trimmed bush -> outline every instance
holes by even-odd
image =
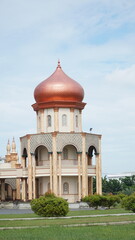
[[[120,197],[116,195],[108,195],[103,197],[107,198],[106,199],[105,201],[105,205],[102,204],[102,206],[105,206],[109,208],[109,210],[112,206],[113,207],[118,203],[120,203]]]
[[[31,204],[31,208],[37,215],[45,217],[51,217],[66,216],[69,210],[68,206],[68,202],[62,198],[58,197],[57,197],[53,194],[49,193],[51,194],[46,194],[46,196],[42,196],[37,199],[33,199],[30,204]]]
[[[97,206],[101,206],[101,196],[99,195],[88,195],[90,196],[85,196],[82,200],[83,202],[87,202],[89,206],[90,207],[94,207],[96,209],[99,207]]]
[[[101,206],[104,207],[105,207],[112,208],[110,207],[117,205],[115,204],[120,203],[120,197],[116,195],[109,195],[105,196],[97,195],[88,195],[90,196],[86,196],[81,200],[88,203],[90,207],[94,207],[96,209]]]
[[[124,197],[122,200],[121,206],[127,210],[130,210],[134,212],[135,214],[135,194],[132,194],[132,195]]]

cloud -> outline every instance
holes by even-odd
[[[112,73],[108,74],[106,77],[107,81],[111,81],[110,82],[115,84],[115,83],[119,84],[123,83],[121,84],[125,84],[129,86],[134,86],[135,84],[135,64],[129,67],[130,68],[122,69],[117,69]]]

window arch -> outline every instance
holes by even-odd
[[[47,126],[50,127],[51,127],[52,123],[51,122],[51,115],[48,115],[47,118]]]
[[[76,126],[77,128],[78,126],[78,116],[77,114],[75,118]]]
[[[69,194],[69,183],[68,182],[64,182],[63,187],[63,194]]]
[[[63,159],[66,160],[68,159],[68,149],[65,147],[63,150]]]
[[[62,126],[67,126],[67,116],[68,115],[64,114],[62,116]]]

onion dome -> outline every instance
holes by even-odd
[[[42,82],[35,88],[34,95],[36,102],[33,106],[34,110],[42,109],[46,108],[55,107],[74,107],[79,109],[83,109],[85,105],[85,103],[81,103],[84,97],[84,91],[80,84],[76,82],[76,81],[72,79],[64,73],[60,65],[60,63],[58,60],[58,65],[54,73],[48,78]]]

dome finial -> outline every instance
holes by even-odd
[[[58,58],[58,64],[57,68],[61,68],[60,61]]]

